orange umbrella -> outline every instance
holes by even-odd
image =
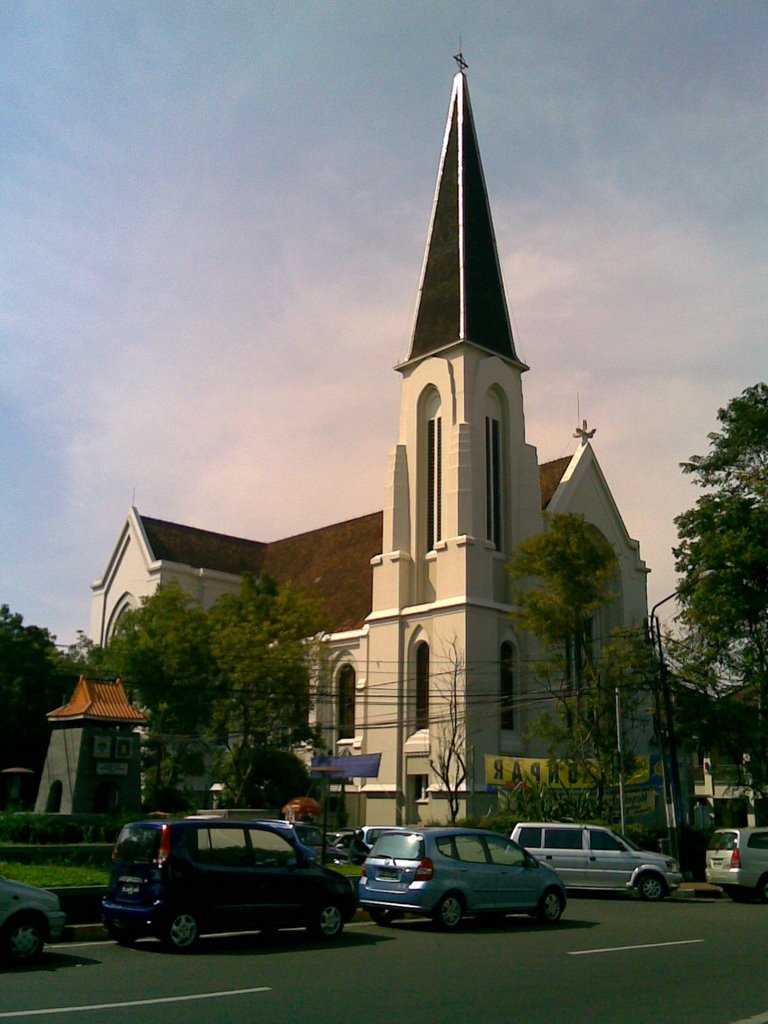
[[[283,814],[291,813],[297,818],[314,816],[318,814],[322,811],[322,806],[319,802],[308,796],[292,798],[282,809]]]

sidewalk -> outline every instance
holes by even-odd
[[[706,882],[683,882],[672,898],[699,898],[718,899],[725,898],[725,894],[720,887]]]

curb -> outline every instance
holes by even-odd
[[[725,894],[720,887],[712,884],[695,882],[693,883],[682,883],[680,887],[673,893],[673,898],[692,899],[720,899],[725,898]]]
[[[719,887],[705,883],[684,883],[672,894],[671,899],[688,901],[696,899],[704,899],[717,900],[725,898],[725,894]],[[66,926],[62,942],[81,942],[105,940],[109,938],[105,927],[99,923],[75,924]],[[370,921],[370,915],[365,911],[358,909],[349,923],[362,923]]]
[[[109,937],[105,927],[99,923],[90,924],[75,924],[66,926],[61,942],[80,942],[108,940]],[[368,912],[357,909],[349,923],[358,923],[371,921]]]

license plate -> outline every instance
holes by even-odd
[[[380,868],[378,872],[378,879],[395,880],[399,879],[399,870],[392,868]]]
[[[121,877],[119,880],[120,891],[122,895],[129,896],[137,895],[141,891],[142,883],[142,878],[128,877]]]

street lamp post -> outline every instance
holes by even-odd
[[[668,669],[664,655],[660,622],[656,613],[658,608],[706,578],[719,575],[717,569],[704,569],[695,577],[683,582],[678,588],[654,604],[649,614],[649,627],[650,637],[658,663],[664,723],[666,730],[666,744],[658,709],[658,687],[656,691],[657,718],[659,722],[663,778],[668,810],[667,818],[670,852],[679,862],[679,828],[683,815],[682,794],[673,709],[670,690]],[[669,765],[665,764],[668,755]]]
[[[679,862],[679,826],[682,822],[683,814],[682,794],[672,700],[670,690],[669,675],[663,648],[660,622],[656,613],[658,608],[707,578],[718,576],[718,569],[709,568],[701,571],[694,577],[685,581],[674,591],[654,604],[649,614],[649,627],[650,637],[658,662],[660,686],[663,705],[663,714],[666,731],[666,744],[658,711],[658,687],[655,698],[660,732],[662,767],[666,800],[668,795],[668,813],[667,817],[670,852]],[[665,762],[668,755],[669,761],[668,769]]]
[[[676,597],[679,592],[675,591],[654,605],[649,616],[650,637],[658,664],[659,678],[659,685],[656,691],[657,719],[659,723],[659,736],[661,749],[662,773],[667,811],[667,824],[670,852],[674,859],[679,861],[679,830],[682,808],[680,775],[668,670],[664,654],[660,622],[656,612],[661,605]],[[659,708],[659,690],[661,697],[661,708]]]

